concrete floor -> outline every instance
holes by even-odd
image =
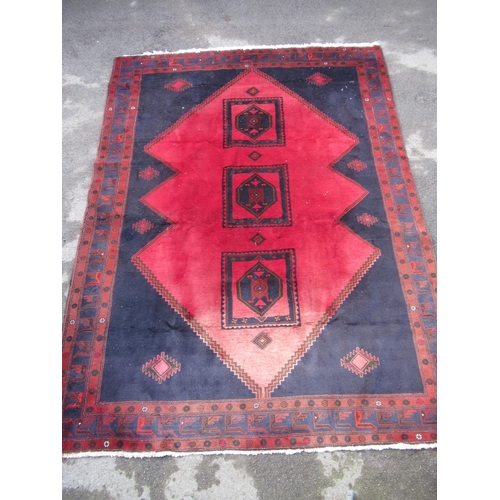
[[[62,4],[63,22],[63,243],[63,304],[64,308],[99,137],[107,89],[114,57],[153,51],[176,51],[186,49],[289,44],[379,42],[385,54],[410,163],[429,230],[435,242],[437,237],[436,204],[437,155],[436,150],[436,1],[364,0],[284,0],[273,2],[262,0],[128,0],[65,0]],[[357,500],[424,500],[437,498],[436,450],[376,451],[247,456],[221,455],[130,459],[106,457],[62,460],[63,500],[103,499],[217,499],[319,499],[344,500],[351,489]]]

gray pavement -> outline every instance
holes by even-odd
[[[247,46],[380,42],[386,58],[407,151],[425,217],[433,240],[437,241],[436,202],[437,157],[436,148],[436,0],[420,0],[409,2],[398,0],[283,1],[247,0],[127,0],[64,0],[62,4],[63,22],[63,222],[63,309],[65,302],[98,144],[108,84],[114,57],[148,52]],[[109,457],[64,459],[62,465],[63,499],[145,499],[257,499],[261,500],[298,499],[344,500],[348,491],[354,491],[356,500],[424,500],[436,498],[436,449],[258,455],[254,456],[216,455],[132,459]]]

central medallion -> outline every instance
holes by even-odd
[[[255,105],[253,105],[236,116],[235,125],[237,130],[238,130],[252,139],[255,139],[259,137],[270,129],[272,125],[272,116],[268,113]]]
[[[280,277],[265,266],[260,261],[246,272],[237,282],[236,286],[238,299],[255,312],[262,316],[283,296],[283,283]]]
[[[224,253],[222,261],[223,283],[223,300],[222,329],[239,329],[277,327],[287,327],[300,325],[300,319],[296,275],[296,261],[294,249],[282,249],[269,251]]]
[[[229,166],[224,168],[223,177],[223,227],[257,227],[288,226],[292,224],[290,195],[289,194],[288,169],[286,165],[269,165],[257,167],[247,166],[235,167]]]
[[[283,98],[277,96],[276,98],[248,99],[223,99],[224,133],[223,148],[238,147],[285,147]]]
[[[144,147],[145,152],[177,172],[141,198],[141,202],[172,224],[138,251],[132,259],[136,267],[172,308],[179,313],[206,345],[259,397],[267,396],[282,382],[308,350],[325,326],[380,254],[379,250],[343,224],[341,218],[368,194],[363,187],[335,170],[333,166],[359,143],[358,138],[283,84],[252,67],[241,73],[227,85],[197,106]],[[252,98],[247,89],[257,88],[260,92]]]
[[[257,174],[254,174],[251,178],[241,184],[236,191],[236,200],[239,205],[247,210],[256,217],[258,217],[277,201],[277,196],[276,189],[271,183],[267,182]]]

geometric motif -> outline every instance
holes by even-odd
[[[251,87],[245,92],[247,93],[252,96],[253,96],[257,95],[260,91],[255,87]]]
[[[258,160],[262,155],[257,152],[258,151],[254,151],[247,156],[254,161]]]
[[[181,364],[170,357],[163,352],[162,352],[142,366],[142,372],[154,379],[160,384],[168,378],[169,378],[181,369]]]
[[[148,180],[148,181],[160,175],[159,171],[150,166],[148,166],[148,167],[142,170],[138,173],[138,175],[141,179]]]
[[[135,222],[132,226],[132,228],[136,231],[141,234],[144,234],[150,230],[154,227],[153,223],[145,219],[141,219],[140,221]]]
[[[255,140],[270,129],[272,125],[272,118],[270,114],[253,104],[235,117],[235,128],[252,139],[250,140]]]
[[[363,213],[356,218],[359,223],[369,227],[370,226],[378,222],[378,218],[367,213]]]
[[[285,146],[284,133],[283,98],[270,98],[268,99],[223,99],[224,128],[224,148],[234,147],[277,146]]]
[[[161,233],[153,240],[132,257],[133,263],[170,306],[186,320],[195,332],[256,396],[268,394],[280,385],[321,332],[328,318],[334,314],[380,254],[379,250],[343,225],[339,219],[368,194],[364,187],[327,167],[337,162],[360,141],[356,136],[272,78],[250,68],[186,114],[144,147],[145,152],[178,172],[139,199],[149,208],[176,224]],[[244,207],[243,195],[253,186],[241,186],[247,181],[259,180],[254,175],[273,186],[271,194],[262,183],[263,201],[278,198],[264,212],[255,207],[253,214]],[[243,277],[259,263],[270,271],[268,280],[269,294],[259,303],[259,288],[252,291],[250,278]],[[272,348],[258,351],[247,348],[259,331],[272,329]],[[263,166],[246,156],[255,151],[269,159]],[[266,239],[261,249],[250,240],[258,230]],[[253,99],[244,91],[254,86],[261,92]],[[249,121],[259,110],[265,112],[254,123]],[[321,293],[311,293],[316,283],[321,282]],[[256,134],[270,126],[267,131],[253,140],[252,126]],[[286,130],[276,117],[288,119]],[[194,264],[186,265],[185,254]],[[329,146],[312,148],[313,143]],[[244,302],[245,298],[251,302],[253,309]]]
[[[183,79],[179,78],[175,79],[175,80],[168,84],[164,85],[164,88],[175,92],[181,92],[188,89],[192,87],[191,83]]]
[[[245,272],[241,278],[237,282],[236,286],[238,299],[262,317],[283,295],[282,289],[283,285],[282,279],[259,262],[249,270]]]
[[[238,167],[225,167],[223,183],[223,227],[238,227],[291,226],[291,212],[289,196],[288,175],[287,165],[270,165],[259,167],[244,166]]]
[[[272,341],[269,336],[266,335],[265,332],[261,332],[258,336],[254,338],[252,342],[260,348],[263,349]]]
[[[390,87],[380,48],[255,51],[121,58],[114,72],[102,144],[101,172],[92,186],[90,216],[85,223],[85,245],[77,260],[65,327],[63,359],[65,453],[149,453],[172,454],[178,452],[310,449],[326,446],[364,446],[435,441],[435,347],[434,270],[432,244],[417,208],[406,159],[397,153],[403,149],[397,119],[389,109]],[[246,155],[261,146],[223,149],[222,98],[250,98],[245,91],[253,86],[261,90],[256,97],[282,96],[287,117],[286,147],[265,149],[266,164],[288,164],[294,227],[250,227],[236,231],[222,227],[221,166],[258,163]],[[262,249],[295,249],[302,326],[221,330],[221,254],[262,250],[249,239],[259,231],[267,238]],[[361,158],[371,168],[352,174],[364,191],[330,167],[336,162],[346,174],[342,153],[352,144],[346,136],[332,141],[324,131],[336,132],[320,113],[330,110],[338,94],[346,108],[334,112],[360,140]],[[145,196],[147,181],[134,174],[149,165],[136,155],[131,162],[130,150],[142,152],[143,142],[133,138],[136,123],[141,137],[153,136],[167,114],[169,123],[183,119],[149,148],[161,175],[153,180],[157,188]],[[339,305],[362,277],[376,255],[351,260],[366,247],[362,237],[369,232],[351,224],[364,211],[383,220],[369,240],[382,247],[381,263],[343,306]],[[232,261],[234,303],[257,318],[261,316],[238,299],[237,283],[259,262],[284,282],[282,270],[274,268],[273,260]],[[139,367],[161,349],[183,363],[181,372],[166,388],[157,381],[168,369],[165,359],[156,361],[150,383]],[[180,109],[197,104],[208,92],[207,83],[216,91],[228,78],[224,75],[261,64],[266,68],[262,77],[255,68],[185,118]],[[152,219],[151,209],[171,225],[131,239],[131,224],[144,217]],[[375,354],[398,352],[369,375],[369,354],[358,350],[346,357],[339,354],[363,345]],[[351,79],[354,84],[313,87],[302,79],[320,70],[340,83]],[[156,92],[179,75],[194,83],[189,93]],[[200,338],[234,374],[218,374],[212,355],[198,358]],[[329,363],[336,344],[332,339],[356,322],[360,327],[349,332],[350,343]],[[148,244],[133,260],[144,279],[142,285],[127,269],[131,253]],[[368,192],[380,192],[383,198],[369,195],[358,212],[351,212],[344,233],[342,218]],[[170,162],[177,174],[157,187],[164,175],[158,162]],[[299,88],[313,106],[303,106],[287,86]],[[158,292],[170,307],[160,309],[148,294]],[[393,241],[390,231],[404,227],[404,242]],[[375,343],[364,344],[364,327],[368,326]],[[281,204],[279,199],[261,214],[260,220]],[[271,315],[285,298],[284,294],[263,316]],[[376,290],[392,293],[382,304]],[[390,271],[378,283],[379,266]],[[237,388],[245,383],[257,399]],[[136,333],[147,328],[148,342]],[[179,328],[179,315],[190,325]],[[338,372],[340,357],[347,368]],[[404,289],[395,286],[404,275]],[[339,306],[340,314],[326,325]],[[235,202],[234,207],[253,214]],[[269,75],[280,76],[276,84]],[[187,371],[185,361],[194,361]]]
[[[367,167],[366,163],[360,160],[357,159],[352,161],[346,166],[349,168],[359,172],[367,168]]]
[[[375,356],[369,353],[358,347],[356,349],[340,360],[341,366],[356,374],[361,378],[370,371],[377,367],[380,363],[379,359]]]
[[[270,183],[261,178],[258,174],[254,174],[251,178],[246,181],[239,186],[236,191],[237,195],[236,198],[237,204],[243,207],[256,217],[260,217],[260,215],[277,201],[276,188]]]
[[[322,86],[332,81],[333,80],[329,77],[321,73],[317,72],[311,76],[306,79],[307,82],[311,84],[318,86]]]
[[[269,51],[176,55],[120,59],[110,87],[112,107],[106,113],[106,135],[102,139],[102,169],[91,189],[106,189],[103,197],[92,195],[93,223],[84,222],[88,247],[82,245],[68,302],[68,315],[65,323],[63,381],[65,390],[63,429],[65,453],[172,453],[187,451],[296,448],[298,450],[323,446],[364,445],[435,440],[435,310],[432,307],[435,277],[431,243],[404,178],[412,179],[405,162],[401,162],[397,150],[401,150],[397,118],[387,110],[386,100],[392,94],[379,48]],[[223,100],[252,96],[244,91],[253,87],[260,89],[258,96],[282,96],[287,117],[286,147],[265,149],[266,164],[287,164],[295,227],[226,229],[221,223],[221,166],[259,163],[247,155],[261,146],[224,149]],[[241,301],[258,272],[269,270],[269,294],[264,297],[275,302],[263,316],[271,316],[286,298],[286,275],[272,259],[229,259],[221,274],[221,255],[253,252],[257,256],[272,248],[295,249],[301,325],[272,329],[257,324],[261,311],[254,296],[254,310]],[[363,202],[363,210],[351,213],[350,222],[365,211],[384,219],[370,239],[376,245],[381,240],[382,263],[396,269],[392,279],[381,282],[382,288],[406,276],[401,305],[379,303],[374,268],[373,279],[361,278],[376,258],[351,223],[345,232],[341,218],[359,202],[368,187],[379,186],[387,205],[370,196]],[[149,165],[137,156],[132,163],[129,150],[143,150],[142,140],[133,139],[137,117],[150,119],[140,112],[128,113],[146,102],[152,115],[151,128],[137,121],[140,130],[154,136],[159,118],[183,119],[146,149],[157,162],[170,163],[177,174],[145,196],[147,179],[135,174]],[[386,364],[359,348],[341,359],[345,369],[334,382],[329,375],[338,371],[327,354],[335,328],[350,330],[346,325],[359,319],[368,324],[377,343],[364,346],[379,354],[392,345],[399,354]],[[333,168],[323,175],[324,167],[337,161],[341,170],[350,161],[340,161],[354,141],[320,113],[329,109],[329,95],[353,95],[354,108],[346,97],[346,115],[338,110],[348,129],[360,136],[363,157],[370,167],[353,183]],[[218,67],[244,71],[262,61],[265,68],[263,76],[253,68],[186,117],[180,109],[184,104],[191,107],[198,97],[198,89],[206,90],[207,79]],[[224,318],[226,287],[225,276],[230,265],[233,305],[253,317],[255,326],[252,331],[243,322],[245,316],[232,314],[241,324],[237,329],[221,329],[221,310]],[[132,222],[151,216],[150,210],[175,224],[163,233],[155,222],[154,243],[145,237],[129,238]],[[233,181],[233,208],[260,221],[281,204],[278,183],[259,170],[245,173],[247,181],[255,174],[275,187],[277,200],[257,217],[236,202],[236,190],[242,182]],[[232,375],[219,375],[211,357],[198,359],[197,349],[188,349],[201,339],[256,397],[233,387],[240,382]],[[345,82],[347,72],[359,81],[340,92],[341,85],[309,87],[302,77],[326,70],[335,80]],[[168,384],[169,358],[149,357],[160,348],[182,362],[182,373]],[[194,83],[191,92],[156,92],[180,75]],[[390,231],[405,228],[405,242],[411,250],[393,249]],[[150,242],[132,258],[145,283],[126,275],[131,252]],[[169,309],[156,316],[156,302],[142,291],[161,294]],[[308,348],[314,367],[307,381],[300,362]],[[363,331],[352,331],[350,345],[337,355],[363,344]],[[315,100],[310,106],[287,87],[291,82]],[[360,280],[361,293],[353,294],[353,303],[339,306]],[[381,324],[369,321],[389,310],[391,319]],[[318,334],[340,306],[337,321]],[[150,329],[146,343],[136,334],[142,327]],[[371,112],[355,126],[353,118],[363,116],[363,106]],[[226,81],[209,78],[209,86],[220,87]],[[282,283],[283,296],[277,300],[277,276]],[[393,327],[392,318],[402,319],[406,328]],[[177,330],[179,314],[190,326]],[[138,367],[150,358],[143,369],[155,382],[149,382]],[[124,149],[115,145],[123,131]],[[398,205],[409,208],[405,216],[397,210]],[[235,134],[252,139],[234,126]],[[184,360],[195,361],[187,372]],[[199,383],[209,374],[211,384]],[[256,139],[261,142],[273,127]],[[340,140],[331,140],[325,128]],[[364,134],[364,129],[384,131]],[[391,181],[380,184],[387,173]],[[280,75],[277,83],[268,74]],[[338,66],[320,70],[314,66]]]
[[[260,233],[256,233],[250,240],[251,241],[256,245],[258,246],[263,243],[266,239]]]
[[[223,300],[222,329],[229,329],[255,328],[300,325],[298,301],[295,272],[295,253],[293,249],[256,252],[223,253]]]

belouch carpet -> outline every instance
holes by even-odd
[[[263,49],[120,57],[115,60],[107,100],[101,138],[69,295],[63,338],[63,454],[106,452],[120,454],[281,450],[428,444],[436,443],[436,360],[435,257],[418,202],[403,143],[381,47],[371,46]]]

